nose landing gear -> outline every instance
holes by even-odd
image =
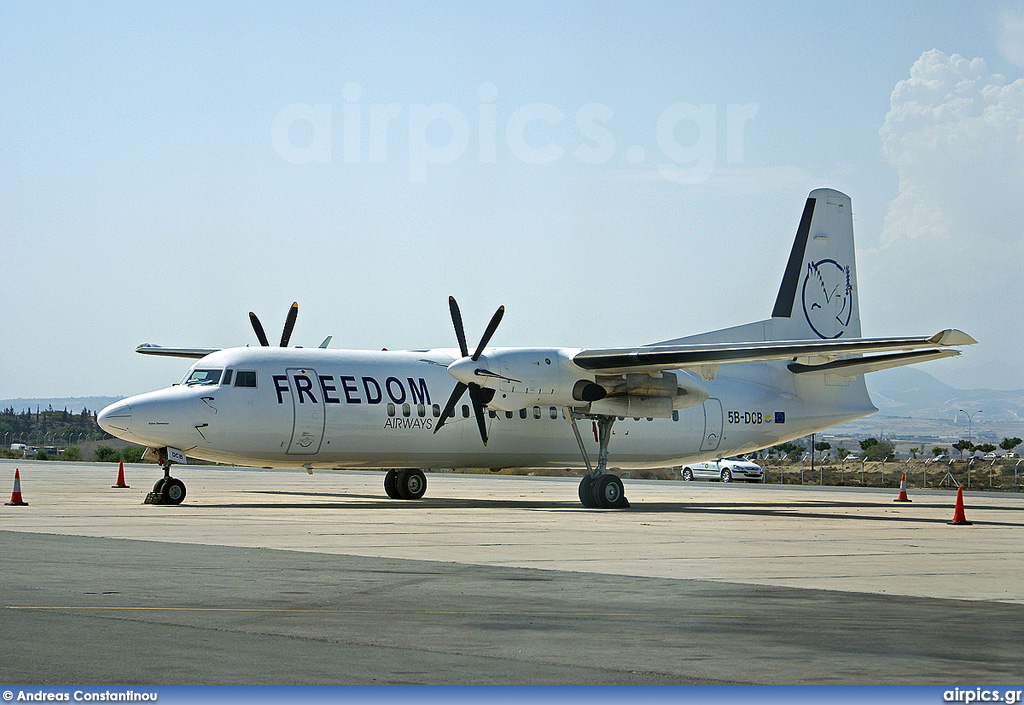
[[[159,504],[178,505],[185,499],[186,493],[185,484],[179,479],[170,476],[171,463],[165,452],[161,451],[159,455],[160,463],[164,471],[164,477],[158,480],[154,486],[153,491],[147,494],[144,504]]]

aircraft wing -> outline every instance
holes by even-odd
[[[959,330],[948,329],[929,337],[869,338],[841,340],[810,340],[645,346],[634,348],[582,350],[573,357],[573,362],[580,367],[606,374],[619,374],[677,369],[715,367],[719,365],[780,360],[801,361],[800,372],[826,370],[824,366],[840,357],[873,353],[888,353],[931,349],[935,352],[956,352],[941,350],[953,346],[976,344],[976,340]],[[856,358],[864,369],[872,358]],[[908,364],[903,362],[890,357],[886,362],[898,364]]]
[[[137,353],[149,355],[199,359],[222,349],[220,348],[173,348],[146,343],[139,345],[136,349]]]

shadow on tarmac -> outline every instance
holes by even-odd
[[[271,495],[279,497],[295,497],[297,501],[264,503],[259,502],[202,504],[185,503],[178,507],[197,510],[212,509],[252,509],[367,510],[384,509],[410,511],[442,509],[515,509],[580,512],[613,512],[631,514],[683,513],[756,517],[815,518],[852,522],[871,521],[903,523],[936,524],[936,518],[891,513],[896,507],[908,511],[919,509],[947,509],[952,519],[953,502],[916,501],[912,504],[895,505],[890,501],[817,500],[794,502],[765,501],[751,502],[633,502],[628,509],[610,510],[585,509],[574,497],[564,500],[534,499],[443,498],[429,497],[412,501],[393,500],[377,495],[264,490],[249,492],[255,495]],[[1024,522],[984,521],[971,516],[974,526],[1003,526],[1024,528]],[[969,505],[968,511],[1000,510],[1006,508],[990,505]],[[858,510],[851,515],[817,510]],[[322,501],[298,501],[301,497],[316,498]]]

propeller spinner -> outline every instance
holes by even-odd
[[[484,414],[484,404],[488,402],[493,395],[493,390],[483,388],[470,378],[474,375],[492,377],[498,376],[486,370],[469,370],[468,368],[479,360],[482,353],[503,317],[504,307],[500,306],[492,317],[472,356],[469,355],[461,313],[454,297],[449,297],[449,306],[462,357],[448,366],[449,372],[456,378],[457,383],[434,429],[434,434],[442,427],[448,418],[453,417],[455,407],[468,388],[483,444],[487,445],[487,432]]]
[[[297,318],[298,306],[297,302],[293,302],[288,312],[285,323],[279,347],[287,347]],[[255,313],[250,311],[249,315],[251,323],[258,340],[262,346],[269,347],[270,345],[264,329]]]

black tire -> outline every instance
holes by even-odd
[[[618,477],[612,474],[605,474],[597,479],[593,484],[592,490],[595,506],[599,508],[617,508],[625,506],[629,506],[625,499],[623,483]]]
[[[689,468],[684,468],[682,475],[682,480],[688,482],[693,481],[694,477],[691,469]]]
[[[722,470],[721,477],[721,482],[726,483],[731,482],[732,478],[731,471],[727,468]]]
[[[163,494],[165,503],[175,505],[181,504],[185,498],[186,494],[186,489],[184,483],[180,480],[176,478],[168,478],[164,486]]]
[[[412,500],[419,499],[425,494],[427,482],[424,473],[418,469],[408,469],[400,472],[398,476],[397,487],[399,493],[402,499]]]
[[[164,485],[168,479],[166,477],[162,477],[153,485],[153,493],[160,494],[163,492]]]
[[[387,471],[384,481],[384,488],[388,497],[394,499],[403,499],[398,489],[398,481],[399,471],[394,469]]]
[[[579,484],[578,494],[580,500],[584,507],[591,508],[595,507],[594,498],[592,491],[593,483],[593,478],[588,474],[583,476]]]

